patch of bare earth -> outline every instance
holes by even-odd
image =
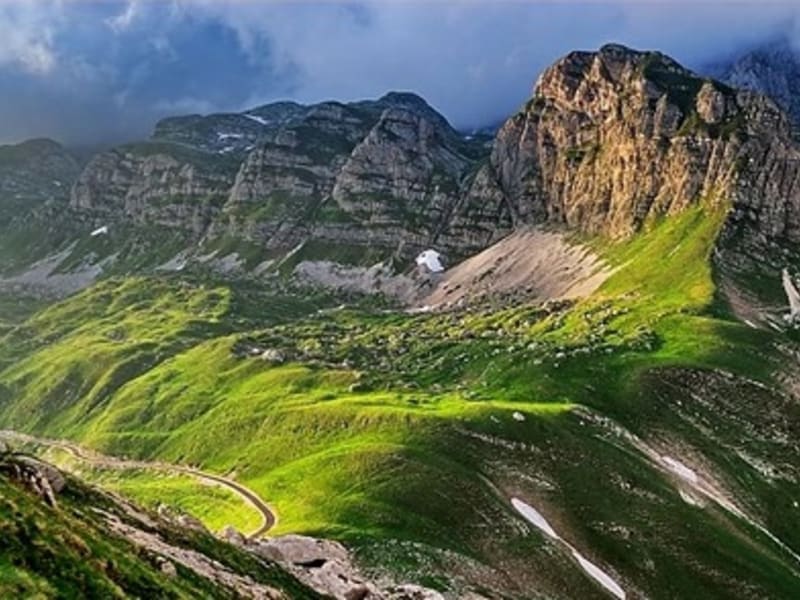
[[[516,297],[532,300],[574,299],[587,296],[597,289],[613,271],[586,246],[568,241],[562,233],[534,228],[515,232],[487,249],[446,271],[435,284],[432,290],[419,299],[416,305],[433,309],[448,309],[475,302]]]

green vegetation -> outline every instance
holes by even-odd
[[[612,427],[585,414],[600,415],[670,452],[698,455],[724,486],[793,548],[800,548],[800,530],[795,519],[779,519],[797,486],[763,479],[733,448],[745,437],[753,460],[800,459],[787,448],[753,435],[751,428],[775,429],[778,414],[796,416],[768,390],[748,381],[769,382],[777,363],[773,344],[779,334],[753,329],[720,316],[710,257],[727,207],[709,202],[648,224],[645,232],[626,243],[590,242],[616,270],[595,295],[582,301],[503,307],[484,306],[447,314],[409,314],[357,308],[317,311],[327,305],[251,290],[246,300],[235,286],[213,286],[174,277],[109,281],[38,314],[0,341],[0,425],[73,439],[107,453],[195,465],[209,471],[232,474],[272,503],[280,518],[274,533],[299,532],[336,537],[355,545],[363,562],[453,591],[459,584],[442,576],[449,552],[514,573],[520,584],[568,591],[578,598],[597,592],[590,581],[574,577],[574,565],[556,563],[544,541],[521,530],[507,503],[512,494],[528,498],[559,520],[569,539],[654,597],[740,596],[745,581],[772,597],[788,597],[797,585],[792,559],[752,526],[717,507],[698,509],[682,500],[674,484]],[[238,508],[184,487],[184,482],[163,482],[187,509],[216,524],[241,519]],[[746,410],[710,393],[701,402],[685,384],[694,378],[771,410]],[[132,473],[131,485],[115,480],[105,484],[130,489],[147,504],[156,503],[160,484]],[[286,318],[274,318],[275,310],[297,302]],[[719,371],[748,378],[721,378]]]
[[[38,498],[0,474],[0,596],[30,598],[234,598],[235,594],[179,564],[173,577],[163,573],[155,555],[137,548],[123,537],[110,533],[104,514],[131,524],[131,519],[115,502],[71,478],[59,498],[59,507],[51,508]],[[175,547],[203,553],[235,572],[244,573],[255,581],[275,587],[298,599],[318,597],[277,567],[260,562],[206,534],[176,530],[163,523],[158,534]]]
[[[47,461],[91,484],[122,495],[131,499],[141,506],[154,511],[163,506],[174,512],[188,514],[198,519],[212,532],[219,532],[229,524],[245,534],[255,530],[262,524],[259,513],[229,489],[202,481],[188,475],[148,469],[121,469],[108,466],[99,467],[78,459],[70,453],[58,448],[51,448],[41,453]]]

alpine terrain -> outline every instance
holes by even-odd
[[[157,122],[150,138],[110,148],[84,161],[49,139],[0,148],[0,597],[328,598],[353,599],[797,598],[800,587],[800,298],[800,151],[796,78],[765,76],[777,49],[740,59],[711,78],[694,73],[664,54],[612,44],[563,56],[540,75],[528,100],[491,135],[460,133],[421,97],[402,91],[358,102],[272,103],[239,113],[173,117]]]

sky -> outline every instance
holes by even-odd
[[[800,5],[799,1],[649,0],[586,1],[436,0],[291,1],[259,0],[0,0],[0,144],[44,135],[75,146],[145,138],[160,117],[179,114],[239,111],[275,100],[288,99],[305,102],[375,98],[391,90],[413,91],[423,96],[458,128],[467,129],[494,124],[514,112],[529,96],[538,74],[558,57],[574,49],[594,49],[610,41],[642,49],[659,49],[694,69],[782,34],[800,43]]]

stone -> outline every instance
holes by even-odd
[[[175,520],[176,524],[184,528],[196,531],[200,531],[203,532],[207,531],[203,523],[198,519],[190,515],[184,514],[180,514]]]
[[[17,463],[27,466],[45,480],[54,493],[60,493],[66,486],[66,479],[62,473],[54,466],[34,458],[26,456],[19,456],[14,458]]]
[[[226,525],[220,533],[220,537],[227,542],[233,545],[240,546],[244,546],[246,542],[246,539],[243,534],[239,532],[236,528],[231,525]]]
[[[156,561],[159,569],[162,573],[172,578],[177,576],[177,570],[175,565],[170,561],[162,557],[157,557]]]
[[[275,349],[266,349],[260,354],[260,358],[265,361],[275,364],[282,364],[286,359],[284,353],[279,350]]]

